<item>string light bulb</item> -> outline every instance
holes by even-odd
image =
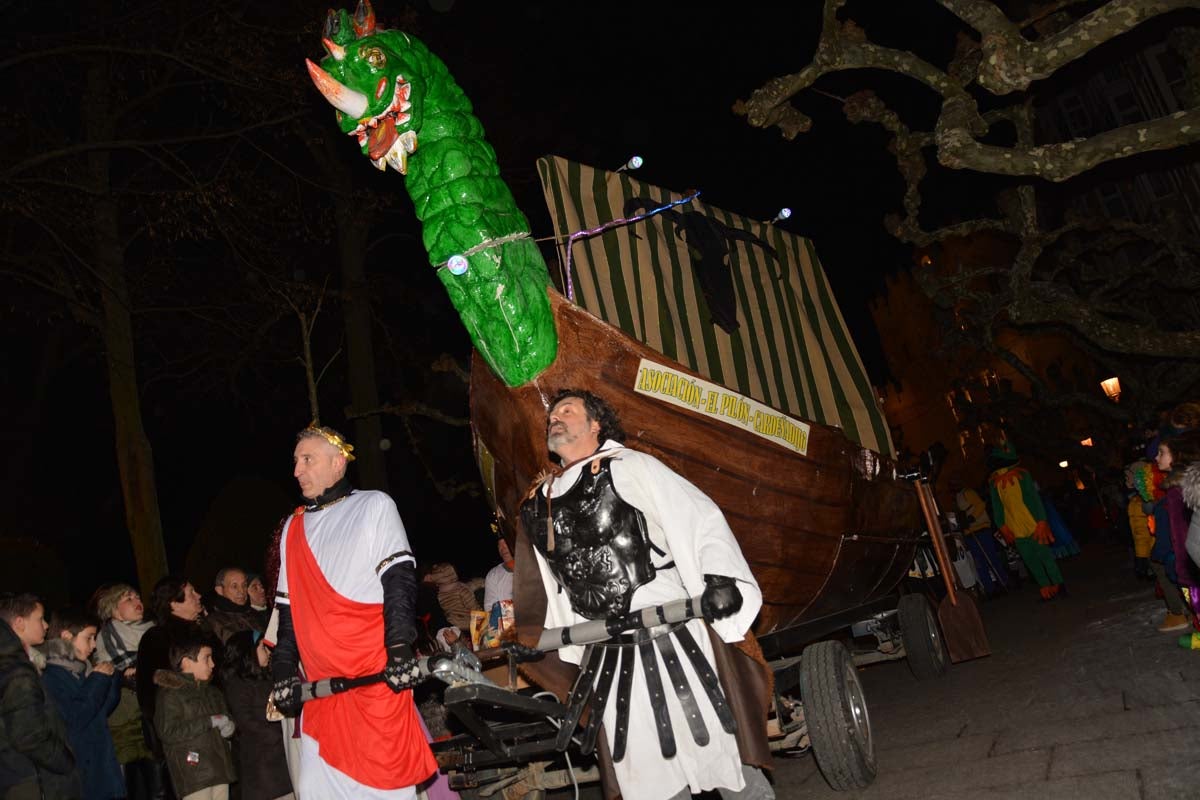
[[[771,225],[788,219],[792,216],[792,209],[785,207],[780,209],[774,218],[770,222]]]
[[[634,155],[624,164],[616,169],[617,172],[637,170],[643,165],[644,161],[642,157],[637,155]]]

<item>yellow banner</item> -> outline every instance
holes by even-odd
[[[810,425],[784,414],[754,399],[709,382],[643,358],[640,362],[634,388],[637,393],[658,399],[696,412],[747,431],[804,455],[806,455]]]

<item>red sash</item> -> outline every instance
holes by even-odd
[[[318,742],[321,758],[330,766],[362,784],[384,790],[412,786],[423,781],[438,769],[424,735],[410,690],[395,694],[382,682],[304,704],[303,732]],[[338,676],[355,677],[380,672],[386,664],[382,604],[364,604],[342,597],[328,583],[306,540],[302,510],[297,511],[288,529],[286,565],[293,623],[306,679],[312,681]]]

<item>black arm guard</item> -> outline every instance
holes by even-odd
[[[284,603],[278,603],[276,607],[279,613],[279,620],[277,642],[272,654],[270,663],[272,675],[275,681],[281,681],[293,678],[298,675],[299,660],[298,647],[292,621],[290,606]]]
[[[393,565],[384,572],[380,579],[383,588],[384,644],[389,649],[396,645],[411,645],[416,639],[416,618],[415,611],[417,582],[415,566],[410,560]]]

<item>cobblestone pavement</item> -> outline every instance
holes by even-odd
[[[811,756],[777,760],[775,786],[779,800],[830,798],[871,798],[939,800],[943,798],[1137,800],[1200,798],[1200,679],[1200,653],[1178,648],[1175,637],[1155,631],[1165,612],[1150,583],[1136,582],[1124,548],[1095,545],[1061,564],[1071,595],[1042,604],[1033,584],[980,605],[993,653],[990,657],[951,666],[943,678],[917,683],[903,661],[865,667],[860,673],[867,696],[878,758],[878,775],[870,788],[838,793],[829,789]]]

